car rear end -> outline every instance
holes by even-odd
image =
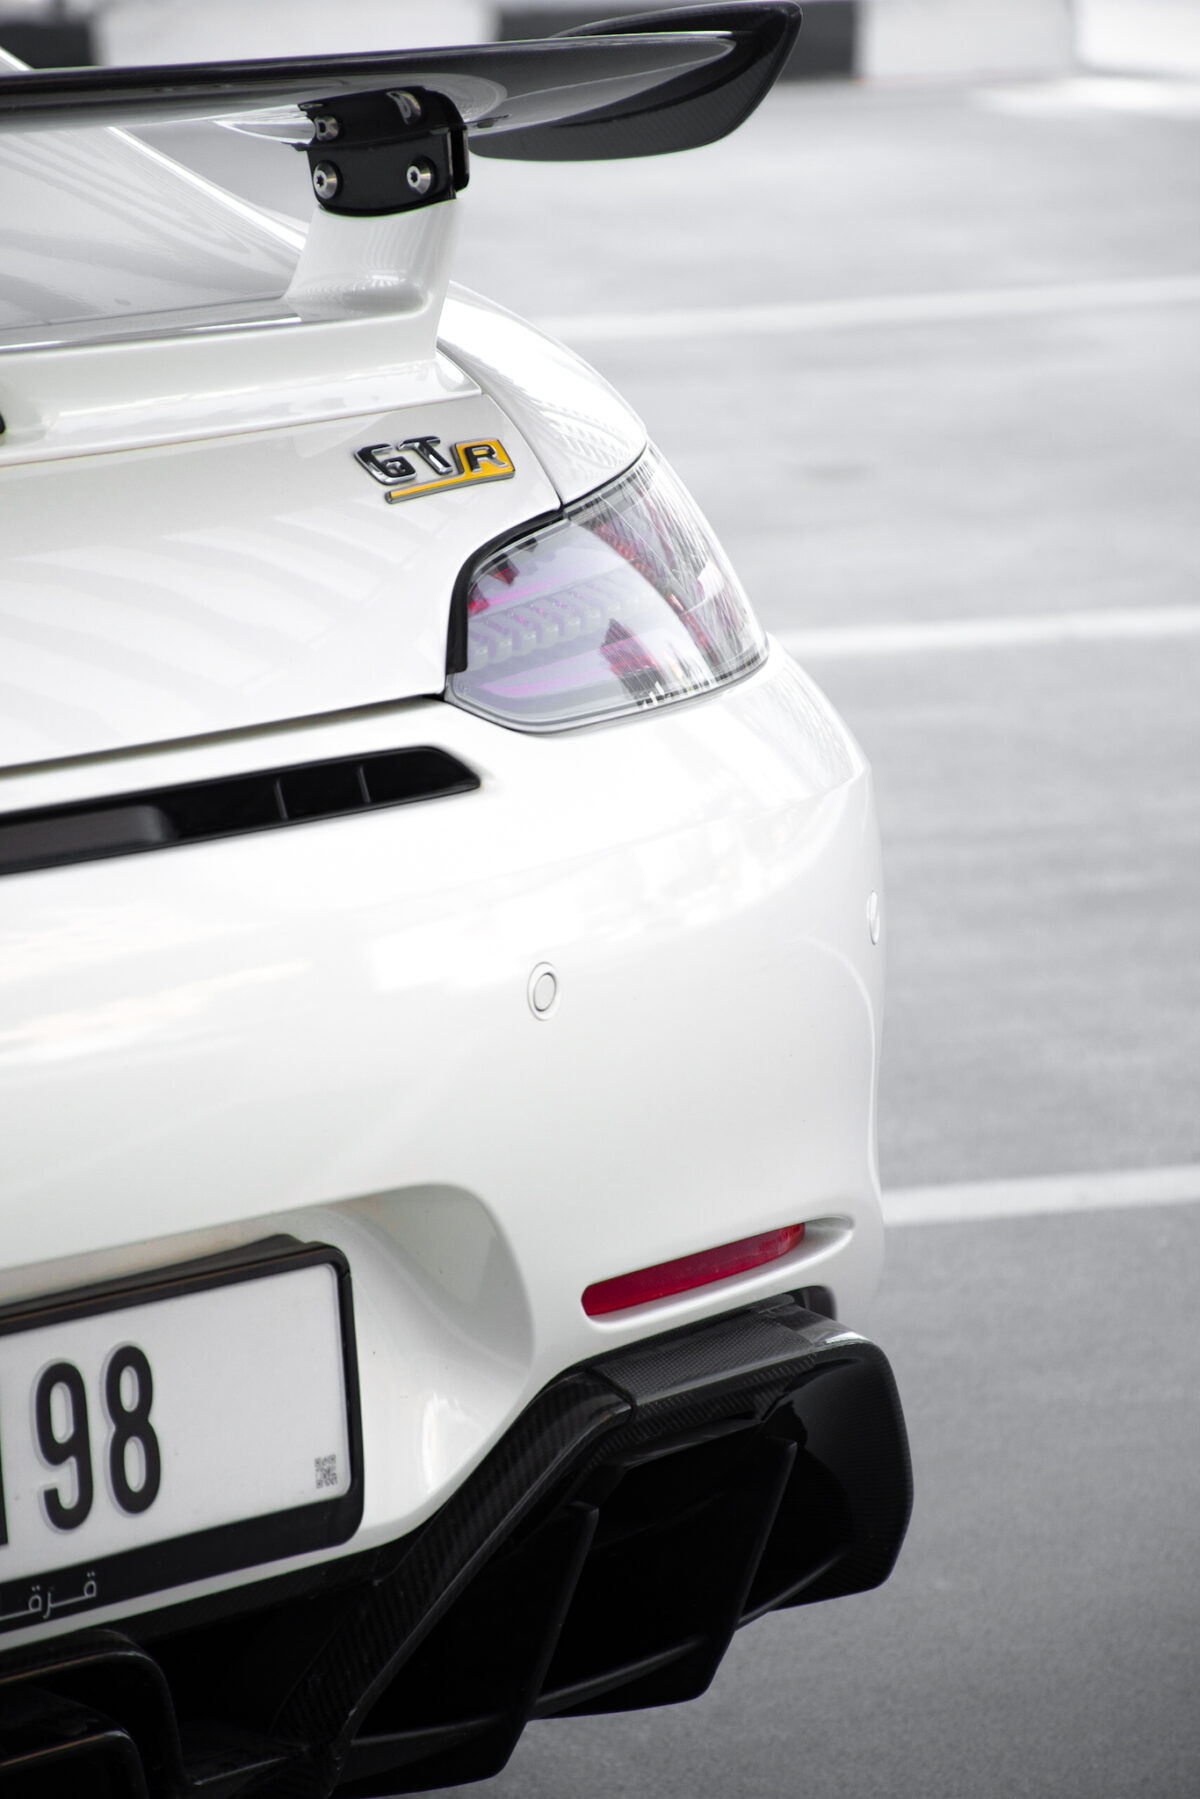
[[[368,305],[369,253],[322,285],[297,237],[110,133],[92,133],[81,161],[122,170],[105,203],[117,274],[148,284],[164,277],[135,254],[146,219],[184,256],[206,316],[123,311],[116,276],[103,317],[12,320],[0,356],[0,588],[7,645],[0,801],[0,1092],[4,1268],[0,1276],[0,1768],[18,1792],[387,1794],[482,1777],[502,1765],[528,1718],[669,1702],[703,1691],[740,1622],[879,1582],[898,1553],[910,1504],[903,1424],[885,1357],[857,1332],[882,1256],[874,1129],[883,958],[878,837],[867,765],[828,701],[761,630],[701,516],[613,392],[560,347],[468,294],[444,300],[453,206],[387,224],[409,297]],[[34,247],[41,313],[71,311],[70,285]],[[41,197],[84,140],[43,138]]]

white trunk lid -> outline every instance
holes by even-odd
[[[71,758],[325,714],[443,690],[450,595],[462,565],[480,546],[559,503],[530,447],[488,394],[435,348],[453,240],[454,204],[395,219],[316,219],[308,238],[279,224],[114,130],[20,136],[0,146],[0,207],[8,257],[0,341],[0,769]],[[414,439],[503,444],[513,475],[395,502],[354,456],[360,448]]]

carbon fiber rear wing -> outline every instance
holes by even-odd
[[[266,109],[295,108],[309,117],[331,117],[350,100],[420,93],[439,97],[479,154],[518,159],[604,159],[662,153],[699,146],[725,137],[755,109],[778,75],[799,30],[800,10],[793,0],[752,0],[748,3],[689,7],[599,23],[549,39],[385,53],[165,66],[38,71],[0,76],[0,130],[39,130],[91,126],[137,127],[188,119],[239,121]],[[297,135],[308,130],[299,115]]]

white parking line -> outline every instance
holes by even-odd
[[[1200,83],[1194,79],[1129,76],[1111,74],[982,88],[971,95],[972,104],[985,110],[1020,116],[1051,116],[1084,113],[1095,110],[1190,119],[1200,116]],[[1200,55],[1200,34],[1196,36],[1196,53]]]
[[[967,1222],[1200,1202],[1200,1166],[1181,1166],[1127,1171],[960,1184],[884,1191],[883,1212],[886,1226]]]
[[[1046,614],[885,623],[775,633],[780,644],[801,661],[823,657],[852,658],[933,651],[1036,646],[1068,643],[1190,638],[1200,636],[1200,606],[1117,608]]]
[[[746,339],[764,335],[781,336],[835,330],[988,320],[1194,304],[1200,302],[1200,273],[1065,284],[860,297],[831,300],[765,303],[608,314],[557,315],[539,320],[543,329],[573,344],[695,338],[728,335]]]

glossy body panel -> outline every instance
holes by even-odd
[[[358,219],[316,213],[308,230],[275,220],[118,131],[60,133],[36,143],[30,158],[13,158],[0,198],[0,229],[20,256],[6,291],[22,302],[0,318],[0,474],[13,463],[87,455],[341,417],[449,398],[472,391],[472,383],[436,352],[459,214],[452,202],[397,217]],[[63,249],[84,235],[103,245],[95,274],[85,273]],[[80,192],[81,174],[93,159],[106,177],[98,189]],[[240,276],[243,291],[220,273],[227,265]],[[170,230],[153,228],[162,213],[169,214]],[[35,231],[20,224],[27,215],[39,220]]]
[[[235,729],[442,690],[450,592],[470,547],[555,506],[558,498],[520,437],[488,398],[470,392],[450,402],[289,430],[9,468],[0,478],[4,711],[0,735],[0,765],[38,762]],[[424,434],[450,439],[501,438],[517,468],[512,480],[430,496],[403,508],[388,507],[381,487],[354,460],[357,447]]]
[[[268,273],[288,288],[256,324],[253,307],[196,308],[205,291],[204,240],[196,219],[222,218],[227,195],[179,171],[176,239],[159,247],[189,308],[84,322],[77,342],[64,321],[50,327],[50,341],[0,353],[0,642],[7,699],[0,731],[0,767],[41,762],[238,729],[441,691],[450,591],[473,549],[620,474],[645,447],[641,424],[605,382],[562,347],[471,295],[443,307],[456,220],[454,203],[392,220],[315,218],[308,239],[263,221]],[[393,511],[353,458],[359,447],[427,436],[447,442],[498,437],[514,460],[515,478],[480,491],[425,495],[418,506]],[[86,158],[88,144],[126,178],[121,219],[161,212],[174,166],[112,131],[39,139],[42,145]],[[235,228],[253,236],[257,214],[230,200]],[[451,356],[436,348],[440,321]]]
[[[826,1288],[852,1325],[875,1287],[882,1243],[874,1133],[883,963],[878,835],[868,769],[828,702],[776,647],[751,674],[730,663],[715,690],[583,729],[568,710],[544,736],[508,728],[445,701],[448,617],[457,578],[480,555],[629,471],[646,450],[645,430],[624,402],[569,351],[470,293],[446,294],[458,201],[395,218],[317,216],[306,239],[111,133],[42,136],[31,185],[14,165],[8,205],[41,204],[0,359],[0,816],[281,769],[279,829],[153,847],[0,877],[0,1301],[77,1289],[288,1235],[342,1251],[353,1287],[364,1467],[362,1524],[347,1542],[291,1556],[290,1569],[398,1543],[447,1504],[538,1396],[580,1362],[779,1293]],[[561,44],[444,63],[438,82],[481,129],[506,96],[483,70],[523,70],[511,149],[541,155],[581,97],[545,84],[575,66],[631,107],[572,140],[579,155],[661,151],[748,110],[796,21],[790,7],[743,8],[744,41]],[[441,797],[303,821],[282,804],[297,768],[421,746],[444,750],[479,779]],[[590,1318],[581,1295],[614,1276],[773,1231],[787,1243],[779,1258],[693,1290]],[[117,94],[109,71],[8,86],[45,128],[61,104],[208,106],[222,79],[210,69],[194,82],[145,70]],[[88,1613],[100,1625],[280,1572],[279,1560]],[[665,603],[711,580],[715,552],[697,521],[698,562],[672,537],[658,557]],[[92,228],[109,244],[91,289],[54,238],[84,246]],[[272,67],[237,103],[296,97],[296,72]],[[468,475],[470,447],[492,451],[488,480],[435,492],[423,476]],[[696,76],[670,86],[684,118],[636,98],[681,68]],[[81,222],[90,143],[106,181],[89,226]],[[464,453],[442,467],[430,444]]]
[[[357,1548],[398,1535],[436,1507],[533,1393],[562,1368],[608,1345],[814,1281],[831,1287],[852,1323],[877,1279],[881,1242],[872,1128],[883,955],[867,929],[867,899],[880,883],[870,780],[855,746],[820,695],[777,650],[764,670],[722,694],[596,730],[529,739],[430,701],[291,731],[120,759],[121,780],[182,778],[265,762],[436,740],[481,772],[481,792],[365,817],[0,881],[0,1083],[7,1292],[42,1291],[287,1230],[345,1248],[355,1282],[369,1482]],[[793,1255],[728,1282],[600,1321],[585,1318],[579,1296],[596,1279],[802,1220],[812,1226]],[[5,808],[81,797],[114,774],[99,763],[6,778]],[[530,1010],[526,983],[544,961],[557,970],[561,1001],[546,1019]]]
[[[633,410],[607,382],[571,350],[514,315],[466,289],[452,286],[442,313],[440,340],[447,354],[486,391],[519,426],[565,502],[576,500],[600,487],[631,466],[646,446],[646,430]]]
[[[8,430],[0,442],[0,478],[13,465],[211,438],[427,404],[473,392],[473,383],[433,349],[430,320],[419,320],[420,339],[414,344],[403,326],[414,321],[368,316],[305,324],[281,303],[274,317],[252,324],[184,314],[186,324],[164,341],[148,331],[164,321],[142,319],[132,338],[39,347],[0,356],[0,389]]]

